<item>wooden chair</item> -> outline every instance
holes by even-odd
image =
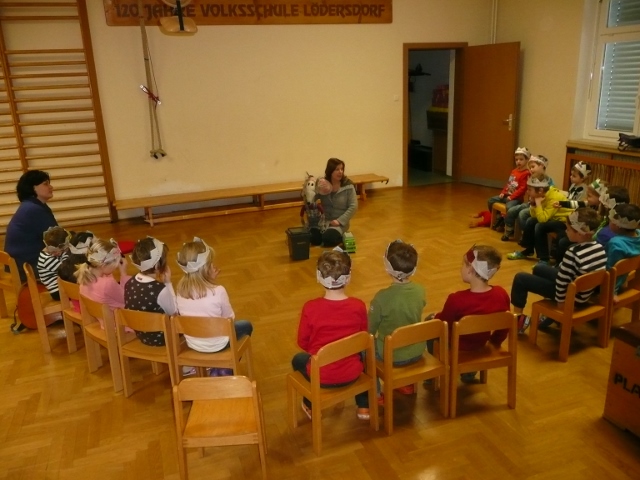
[[[607,332],[611,330],[614,310],[622,307],[632,309],[631,321],[636,322],[640,321],[640,256],[636,256],[631,258],[620,260],[609,270],[611,301],[609,305]],[[628,275],[626,286],[616,297],[616,301],[614,303],[614,292],[617,279],[623,275]]]
[[[173,370],[170,366],[172,353],[171,348],[172,343],[170,339],[165,346],[151,346],[143,344],[135,335],[131,335],[124,331],[126,327],[139,332],[152,332],[163,331],[166,340],[172,335],[169,316],[163,313],[156,313],[123,309],[117,309],[115,313],[116,323],[116,334],[125,396],[129,397],[133,392],[133,388],[130,367],[130,358],[138,358],[152,362],[152,370],[157,375],[161,373],[160,364],[167,364],[172,386],[177,384]]]
[[[122,373],[118,351],[118,344],[116,336],[116,326],[113,312],[108,305],[94,301],[83,295],[80,295],[81,314],[84,340],[89,370],[92,373],[98,370],[103,364],[100,347],[104,347],[107,350],[115,392],[120,392],[123,388]],[[135,337],[135,334],[129,333],[129,337]],[[105,327],[101,326],[100,319]]]
[[[230,376],[213,378],[193,378],[185,379],[173,388],[173,396],[177,438],[179,471],[181,480],[188,480],[186,448],[201,448],[209,446],[216,446],[258,444],[263,479],[267,479],[266,462],[267,445],[261,399],[256,386],[256,382],[242,376]],[[185,415],[184,402],[192,402],[189,413]]]
[[[246,358],[248,377],[253,379],[253,373],[251,337],[247,336],[237,339],[232,319],[207,317],[174,316],[171,320],[173,334],[171,335],[172,343],[172,367],[174,371],[174,378],[179,382],[181,375],[181,366],[195,366],[199,376],[203,376],[205,368],[225,368],[232,369],[237,376],[241,358]],[[229,337],[230,347],[219,352],[205,353],[196,351],[190,348],[185,341],[180,341],[180,334],[201,338],[208,338],[220,336]]]
[[[322,440],[321,410],[343,402],[361,392],[369,391],[370,427],[377,431],[379,427],[378,408],[376,394],[375,353],[373,343],[373,336],[366,332],[359,332],[350,336],[326,345],[311,357],[310,382],[299,372],[290,373],[287,378],[287,385],[289,416],[292,428],[296,428],[298,424],[297,416],[299,404],[296,392],[310,400],[313,404],[312,413],[312,426],[313,448],[317,455],[321,454]],[[347,386],[329,389],[320,387],[319,371],[321,367],[361,352],[365,352],[366,369],[355,382]]]
[[[18,294],[22,283],[20,279],[19,271],[15,260],[7,253],[3,251],[0,251],[0,317],[4,318],[9,316],[5,295],[5,291],[13,293],[17,299]],[[6,266],[9,270],[9,272],[4,271]]]
[[[540,315],[545,315],[561,324],[561,337],[558,357],[560,361],[567,362],[570,344],[571,331],[573,326],[598,318],[598,344],[603,348],[607,348],[609,335],[608,330],[608,313],[610,302],[610,288],[609,273],[604,269],[588,273],[578,277],[568,286],[564,308],[560,310],[555,300],[544,299],[533,303],[529,336],[529,342],[535,345],[537,340],[538,325]],[[590,290],[599,286],[600,290],[599,295],[594,294],[590,302],[583,307],[575,308],[575,297],[578,292]]]
[[[457,380],[460,374],[477,371],[481,372],[481,383],[487,383],[487,369],[507,367],[508,371],[507,375],[508,389],[507,403],[510,408],[515,408],[516,402],[516,369],[517,347],[517,325],[516,316],[508,311],[484,315],[472,315],[464,317],[453,325],[453,329],[451,346],[450,379],[451,392],[450,397],[450,417],[455,419],[457,406]],[[460,351],[459,346],[460,336],[470,334],[497,330],[508,329],[509,331],[505,350],[504,343],[499,349],[489,343],[480,349],[471,351]]]
[[[79,285],[58,278],[58,282],[63,321],[66,334],[68,349],[69,353],[73,353],[77,351],[77,348],[74,329],[74,323],[82,327],[82,317],[81,312],[76,311],[71,301],[72,300],[79,302]]]
[[[376,359],[376,372],[378,376],[384,383],[383,389],[385,404],[384,422],[386,431],[389,436],[393,431],[393,389],[416,383],[423,380],[436,378],[440,378],[440,404],[441,412],[444,417],[448,417],[449,397],[449,367],[448,334],[447,324],[439,320],[432,320],[398,328],[390,335],[385,338],[383,361]],[[439,354],[437,358],[425,350],[420,360],[409,365],[394,367],[393,362],[393,350],[416,343],[425,344],[427,340],[438,340]]]
[[[37,327],[40,338],[43,351],[46,353],[51,353],[51,347],[48,336],[46,316],[62,312],[62,306],[60,302],[52,299],[50,294],[46,290],[41,292],[38,288],[38,282],[36,278],[31,265],[25,262],[23,268],[26,274],[28,287]]]

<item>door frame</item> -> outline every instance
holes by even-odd
[[[454,83],[454,95],[457,95],[462,85],[462,61],[464,48],[468,46],[468,42],[453,42],[451,43],[403,43],[403,50],[403,150],[402,154],[403,162],[403,188],[408,188],[408,148],[410,137],[408,117],[409,111],[409,96],[408,87],[409,77],[408,73],[409,67],[409,53],[413,50],[456,50],[454,69],[455,74]],[[461,113],[459,106],[462,103],[454,101],[453,113],[452,148],[452,172],[454,181],[458,181],[460,175],[457,159],[458,152],[457,137],[457,127]]]

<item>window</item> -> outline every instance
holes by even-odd
[[[638,134],[640,129],[640,0],[605,0],[601,2],[595,45],[592,78],[585,132],[588,137],[617,138],[619,132]]]

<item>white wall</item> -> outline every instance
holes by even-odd
[[[393,2],[393,24],[368,25],[201,26],[194,37],[169,37],[150,26],[147,30],[162,104],[158,110],[164,147],[170,155],[160,161],[149,157],[150,138],[146,100],[139,87],[145,80],[139,27],[107,27],[101,0],[87,1],[116,198],[124,198],[302,179],[303,172],[322,173],[327,157],[336,156],[347,161],[347,173],[375,172],[390,177],[390,185],[402,185],[402,102],[394,98],[402,98],[402,43],[407,42],[449,42],[488,43],[490,35],[491,0],[402,0]]]
[[[566,142],[572,137],[574,116],[574,105],[577,83],[585,0],[498,0],[497,42],[520,41],[522,50],[522,83],[518,143],[529,148],[534,153],[539,153],[548,157],[550,161],[548,172],[557,184],[562,184]]]

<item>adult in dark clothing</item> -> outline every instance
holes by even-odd
[[[33,170],[25,173],[21,176],[17,184],[16,189],[20,205],[8,224],[5,239],[4,251],[14,258],[18,266],[21,280],[26,282],[26,276],[22,267],[25,262],[31,264],[36,273],[39,252],[44,248],[43,234],[48,228],[59,225],[47,203],[53,196],[53,188],[50,183],[50,178],[48,173],[38,170]]]

